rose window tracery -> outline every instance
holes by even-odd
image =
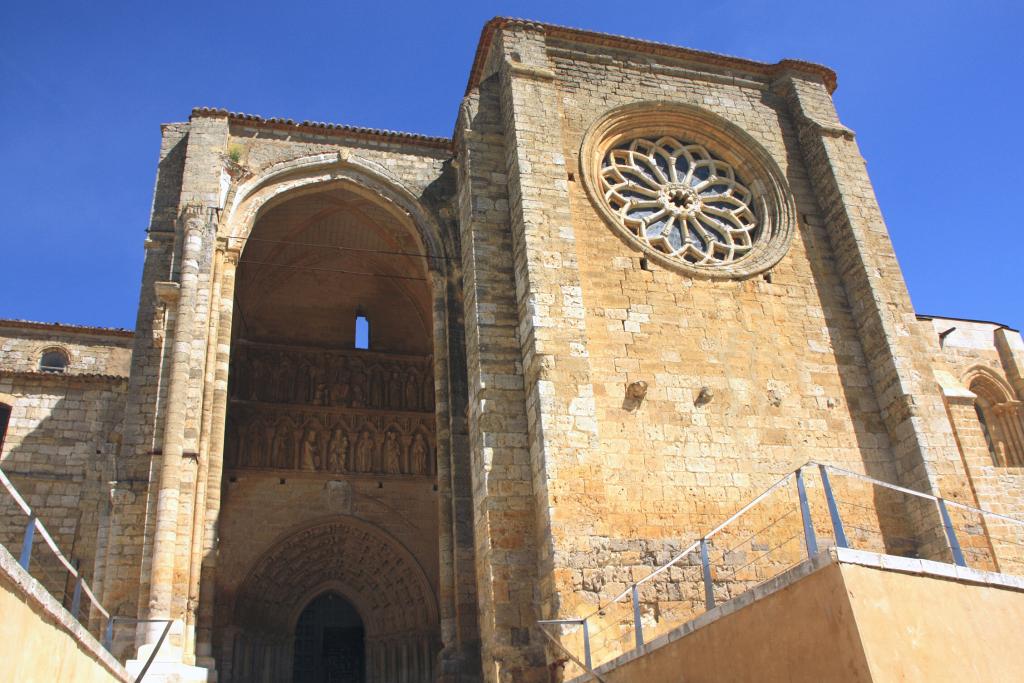
[[[688,264],[710,266],[729,264],[748,255],[762,237],[762,229],[753,205],[753,194],[738,176],[731,165],[715,157],[702,145],[666,136],[655,139],[637,138],[610,149],[603,158],[600,171],[601,190],[605,200],[619,222],[642,244],[660,253]]]

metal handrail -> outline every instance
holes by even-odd
[[[133,683],[140,683],[148,671],[161,647],[173,623],[172,619],[141,619],[116,616],[108,620],[105,630],[103,645],[108,651],[111,649],[115,622],[146,623],[164,623],[165,625],[148,658]]]
[[[588,625],[586,619],[563,619],[559,620],[540,620],[537,622],[540,626],[540,632],[563,652],[575,663],[582,668],[596,680],[600,683],[607,683],[604,679],[593,670],[589,638]],[[585,661],[581,662],[575,655],[543,628],[546,624],[571,625],[582,624],[584,637],[584,657]]]
[[[635,642],[635,649],[639,650],[644,644],[643,629],[639,599],[639,587],[667,570],[694,551],[700,550],[702,577],[705,586],[705,606],[709,610],[715,607],[715,602],[708,550],[708,541],[795,477],[807,557],[814,557],[818,550],[814,527],[803,476],[804,469],[817,468],[820,474],[836,546],[843,548],[849,547],[838,506],[828,474],[830,470],[841,476],[855,478],[885,488],[935,502],[954,562],[961,567],[967,567],[947,506],[950,506],[1024,526],[1024,520],[986,510],[886,482],[830,464],[809,460],[785,475],[727,519],[664,564],[632,583],[627,588],[586,616],[561,619],[537,621],[542,632],[577,664],[597,679],[601,680],[592,668],[588,621],[598,615],[604,615],[609,607],[630,594],[632,600]],[[548,624],[580,624],[583,628],[585,663],[581,662],[543,627]]]
[[[104,616],[108,623],[112,623],[112,618],[108,610],[102,606],[88,584],[83,578],[79,569],[62,553],[44,524],[35,514],[4,472],[0,468],[0,482],[15,501],[24,514],[29,518],[24,535],[19,563],[25,571],[29,572],[34,539],[37,531],[60,562],[75,580],[75,586],[71,612],[73,617],[77,620],[81,594],[83,590],[90,600],[93,607]]]

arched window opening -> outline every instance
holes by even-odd
[[[62,349],[50,349],[43,352],[39,362],[39,370],[45,372],[52,372],[61,373],[66,371],[69,361],[67,354]]]
[[[355,339],[354,348],[364,350],[368,350],[370,346],[370,324],[368,318],[362,314],[357,314],[355,321]]]
[[[0,403],[0,454],[2,454],[6,433],[7,431],[11,413],[11,406]]]
[[[1003,387],[1001,381],[985,374],[979,374],[970,384],[970,391],[976,395],[974,406],[980,428],[994,465],[1001,467],[1024,467],[1024,411],[1020,402],[1014,400],[1008,388]]]
[[[985,416],[985,411],[979,401],[974,402],[974,408],[979,421],[982,433],[987,445],[992,460],[995,465],[1000,465],[999,457]]]

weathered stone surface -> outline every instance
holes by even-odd
[[[630,647],[632,607],[604,604],[665,563],[802,462],[822,462],[995,512],[1024,515],[1024,345],[1018,333],[992,323],[916,317],[853,133],[842,125],[833,105],[834,73],[799,61],[769,65],[522,21],[497,19],[486,27],[452,140],[196,109],[188,122],[165,125],[133,347],[122,333],[23,325],[3,338],[0,402],[13,406],[2,462],[56,532],[93,570],[104,604],[122,616],[174,619],[173,650],[182,663],[219,671],[221,681],[290,677],[297,619],[319,593],[332,591],[357,607],[370,639],[371,679],[545,683],[564,664],[537,631],[536,620],[590,615],[595,657]],[[749,185],[743,230],[773,244],[723,268],[681,268],[640,248],[594,188],[604,154],[623,140],[662,136],[701,146]],[[792,485],[786,487],[709,543],[717,601],[730,600],[805,554]],[[866,550],[946,560],[952,555],[934,507],[845,478],[835,484],[852,545]],[[691,554],[637,592],[644,629],[652,637],[703,609],[699,556]],[[1022,541],[1014,527],[956,510],[953,519],[971,566],[1019,573]],[[38,353],[57,342],[68,348],[72,368],[62,376],[35,372]],[[702,202],[705,219],[721,206],[666,179],[658,206]],[[119,632],[115,652],[130,656],[156,632]],[[352,348],[357,315],[372,323],[370,352]],[[828,520],[818,481],[808,478],[815,520]],[[402,631],[397,608],[406,598],[419,618]],[[832,541],[827,521],[818,521],[822,544]],[[579,634],[565,633],[563,644],[578,648]]]

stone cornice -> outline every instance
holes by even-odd
[[[16,370],[0,369],[0,377],[6,377],[41,380],[46,381],[59,380],[66,383],[73,381],[101,382],[114,383],[127,382],[128,375],[120,375],[96,373],[52,372],[47,372],[35,370]]]
[[[134,331],[121,328],[111,328],[63,323],[47,323],[16,319],[0,319],[0,329],[9,328],[29,329],[80,334],[88,334],[114,337],[133,338]]]
[[[837,79],[834,71],[822,65],[799,60],[786,59],[774,64],[745,59],[661,43],[507,17],[496,17],[484,25],[473,62],[466,90],[466,95],[478,85],[487,55],[496,32],[505,27],[522,27],[541,31],[547,36],[569,42],[583,43],[677,60],[681,59],[711,66],[736,70],[772,78],[787,70],[802,73],[821,78],[831,94],[836,89]]]
[[[264,129],[272,129],[307,133],[317,135],[329,135],[366,140],[400,144],[446,151],[451,151],[452,142],[449,138],[429,136],[405,132],[359,127],[350,125],[308,121],[296,122],[294,120],[276,117],[266,118],[256,115],[234,112],[219,108],[197,107],[192,110],[190,119],[201,118],[227,118],[230,123]]]

